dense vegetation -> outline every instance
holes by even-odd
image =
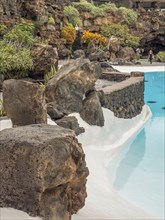
[[[70,23],[74,26],[78,25],[80,28],[82,25],[82,21],[80,17],[79,11],[75,8],[72,6],[68,6],[64,7],[64,15],[68,17]]]
[[[35,43],[35,39],[33,34],[34,32],[34,26],[31,22],[21,19],[19,23],[17,24],[6,33],[4,32],[3,38],[0,42],[0,74],[4,74],[5,78],[10,78],[11,76],[15,78],[18,78],[26,76],[28,71],[33,69],[33,63],[30,49],[33,45]]]
[[[129,25],[133,25],[136,23],[137,19],[137,14],[134,10],[123,7],[118,8],[115,4],[111,3],[108,3],[102,4],[98,6],[86,1],[82,1],[78,2],[74,2],[73,1],[72,6],[66,6],[64,9],[64,14],[69,18],[69,22],[73,24],[75,27],[76,23],[77,25],[81,26],[82,22],[79,11],[84,10],[88,11],[93,17],[102,16],[106,16],[109,12],[117,14],[122,14],[125,19],[125,22]]]
[[[121,43],[121,45],[125,46],[136,47],[139,45],[139,39],[140,41],[139,37],[134,36],[131,34],[129,29],[127,25],[115,24],[111,24],[113,25],[109,25],[102,27],[102,34],[106,37],[114,36],[118,38],[119,38],[119,39]]]

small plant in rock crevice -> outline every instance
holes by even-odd
[[[3,100],[1,98],[0,100],[0,117],[5,116],[6,116],[6,115],[3,104]]]
[[[44,77],[44,86],[45,88],[48,82],[56,73],[57,72],[55,67],[53,66],[52,65],[50,72],[47,73]]]

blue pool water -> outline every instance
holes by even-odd
[[[150,106],[153,116],[135,138],[128,144],[122,147],[120,151],[114,159],[109,163],[108,168],[108,178],[110,182],[117,191],[124,197],[128,200],[149,212],[159,219],[165,219],[164,209],[165,201],[165,173],[164,175],[165,167],[165,137],[164,139],[165,131],[165,108],[165,85],[165,72],[154,72],[152,73],[145,73],[145,103]]]

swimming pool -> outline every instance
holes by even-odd
[[[150,106],[153,115],[152,116],[145,126],[134,139],[128,144],[122,147],[120,151],[111,161],[108,166],[108,178],[110,182],[117,191],[124,197],[135,204],[141,207],[159,219],[164,219],[164,196],[165,192],[164,189],[165,169],[164,165],[165,161],[165,150],[164,152],[165,138],[164,139],[165,130],[165,72],[149,72],[145,74],[145,103]]]

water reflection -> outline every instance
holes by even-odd
[[[116,190],[120,190],[128,181],[128,180],[138,165],[142,160],[144,156],[145,152],[145,141],[146,143],[145,129],[143,129],[139,134],[135,140],[130,145],[128,152],[126,153],[124,157],[121,161],[116,171],[116,177],[114,183],[114,187]]]

